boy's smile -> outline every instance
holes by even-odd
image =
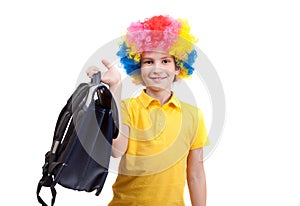
[[[141,65],[141,74],[143,82],[146,87],[146,89],[151,90],[159,91],[160,90],[170,91],[172,83],[173,83],[175,77],[179,72],[179,70],[176,70],[175,63],[173,56],[172,56],[166,52],[160,51],[152,51],[150,52],[145,52],[142,54]]]
[[[150,79],[151,79],[158,82],[161,80],[165,79],[168,77],[157,76],[151,77],[150,75]]]

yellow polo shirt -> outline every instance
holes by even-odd
[[[130,127],[130,131],[128,143],[128,148],[125,155],[121,159],[119,170],[119,174],[116,181],[113,186],[114,197],[109,206],[131,206],[135,205],[148,206],[153,206],[184,205],[184,189],[186,178],[186,167],[187,157],[190,150],[203,147],[208,144],[207,134],[202,114],[199,108],[183,102],[178,99],[173,95],[167,103],[161,106],[159,101],[149,96],[143,91],[138,97],[126,99],[122,103],[122,122]]]

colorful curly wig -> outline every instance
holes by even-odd
[[[131,76],[138,76],[139,73],[141,56],[144,51],[151,51],[157,49],[168,51],[170,55],[174,56],[176,67],[181,69],[178,76],[180,79],[188,77],[193,73],[194,69],[192,66],[197,56],[197,52],[194,48],[194,43],[198,42],[194,36],[190,34],[190,27],[187,21],[182,19],[175,19],[169,16],[160,15],[145,19],[143,22],[134,22],[127,28],[127,32],[120,44],[120,49],[116,54],[121,58],[120,60],[127,74]]]

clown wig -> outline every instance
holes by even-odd
[[[175,19],[169,16],[161,16],[156,16],[146,19],[142,22],[134,22],[127,28],[127,32],[120,44],[120,49],[116,54],[121,58],[120,60],[127,74],[131,76],[135,79],[139,74],[141,56],[144,51],[151,51],[156,49],[160,49],[166,51],[175,58],[175,63],[177,68],[180,68],[179,78],[184,78],[188,77],[193,73],[194,69],[192,66],[197,56],[197,53],[193,46],[197,41],[195,37],[190,34],[190,27],[187,21],[182,19]]]

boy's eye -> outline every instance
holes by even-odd
[[[162,62],[164,64],[166,64],[171,62],[171,59],[163,59]]]
[[[152,64],[152,61],[148,60],[146,60],[142,62],[144,63],[142,64]]]

